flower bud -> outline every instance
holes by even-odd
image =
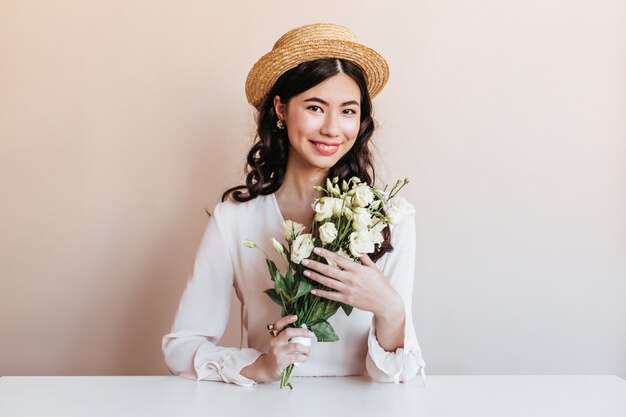
[[[274,238],[271,239],[271,240],[275,250],[280,254],[284,254],[284,250],[283,245]]]
[[[257,246],[255,242],[254,241],[245,239],[241,241],[242,244],[249,248],[256,248]]]

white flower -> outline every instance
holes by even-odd
[[[375,249],[373,240],[372,239],[372,234],[368,231],[363,231],[361,232],[354,232],[350,234],[350,243],[349,248],[352,255],[356,258],[358,258],[364,254],[374,252]]]
[[[381,204],[381,200],[378,200],[378,199],[374,201],[369,205],[369,209],[372,210],[377,210]]]
[[[342,216],[342,215],[346,218],[350,220],[353,218],[353,212],[351,208],[352,201],[352,197],[345,195],[341,198],[335,198],[335,204],[333,210],[333,214],[336,216]]]
[[[391,224],[396,224],[400,223],[403,219],[411,215],[415,215],[415,209],[408,201],[401,197],[396,196],[389,200],[386,209],[386,213],[388,217]]]
[[[284,249],[282,244],[275,239],[273,238],[272,237],[271,241],[273,245],[275,250],[280,254],[284,254]]]
[[[352,220],[354,215],[353,211],[348,207],[346,206],[343,211],[343,216],[349,220]]]
[[[322,197],[314,203],[313,207],[315,214],[314,220],[319,222],[328,219],[332,217],[335,204],[334,198],[330,197]]]
[[[369,226],[371,225],[372,219],[370,214],[368,210],[362,207],[358,207],[354,209],[353,224],[353,229],[356,231],[367,231]]]
[[[374,199],[374,194],[368,185],[364,183],[360,183],[357,187],[354,188],[355,193],[354,196],[354,201],[355,205],[361,207],[365,207],[369,205]]]
[[[371,237],[374,244],[382,244],[384,241],[384,237],[382,233],[380,232],[376,232],[372,231],[371,233]]]
[[[374,225],[370,230],[374,244],[381,244],[384,240],[383,233],[382,235],[382,231],[387,225],[382,221],[380,221]]]
[[[335,253],[351,261],[354,261],[352,257],[342,249],[341,249]],[[326,259],[328,263],[329,266],[339,269],[343,269],[342,268],[338,266],[338,264],[333,261],[329,259]]]
[[[291,248],[291,261],[296,264],[299,264],[301,260],[309,256],[314,248],[314,242],[312,234],[302,234],[297,236],[293,242]]]
[[[286,241],[290,243],[305,230],[305,226],[299,223],[295,222],[291,220],[287,220],[283,223],[281,232]]]
[[[319,227],[319,235],[321,240],[324,245],[331,243],[336,239],[338,232],[334,223],[332,222],[327,222]]]
[[[345,213],[350,210],[350,205],[352,201],[352,198],[348,196],[345,196],[341,198],[335,198],[334,201],[333,214],[336,216],[341,216],[342,212]]]

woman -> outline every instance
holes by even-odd
[[[192,276],[182,297],[171,333],[162,338],[165,360],[172,373],[197,380],[217,380],[245,386],[279,380],[282,370],[293,362],[303,363],[294,371],[293,376],[335,376],[368,374],[377,381],[406,381],[425,367],[413,327],[411,313],[415,242],[414,220],[410,218],[384,232],[385,240],[370,257],[363,255],[360,265],[324,249],[315,253],[340,265],[343,269],[330,269],[327,265],[308,259],[302,261],[310,278],[323,284],[332,291],[317,291],[316,296],[347,303],[355,307],[349,318],[340,312],[329,320],[341,339],[336,343],[316,343],[312,333],[305,329],[288,327],[296,317],[280,317],[280,309],[262,292],[272,286],[263,256],[240,245],[243,239],[269,243],[272,237],[279,237],[284,219],[296,221],[310,229],[313,218],[312,201],[321,195],[312,186],[323,185],[327,177],[346,179],[356,176],[372,186],[375,178],[368,145],[374,129],[371,100],[383,87],[388,77],[388,68],[384,59],[374,51],[360,44],[347,28],[331,24],[315,24],[296,28],[282,36],[271,51],[260,59],[249,73],[246,85],[247,100],[258,110],[258,140],[249,152],[246,184],[227,190],[210,220],[197,255]],[[247,330],[248,349],[217,347],[228,321],[229,305],[233,287],[242,305],[242,324]],[[287,341],[296,336],[313,338],[312,347]],[[281,255],[273,254],[277,265]]]

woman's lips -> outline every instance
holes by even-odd
[[[310,141],[310,142],[316,150],[320,153],[324,155],[332,155],[337,152],[340,144],[324,144],[326,143],[318,142]]]

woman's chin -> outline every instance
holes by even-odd
[[[308,162],[311,167],[314,168],[322,170],[327,170],[331,168],[335,165],[338,160],[337,158],[331,158],[325,157],[327,158],[311,158]]]

